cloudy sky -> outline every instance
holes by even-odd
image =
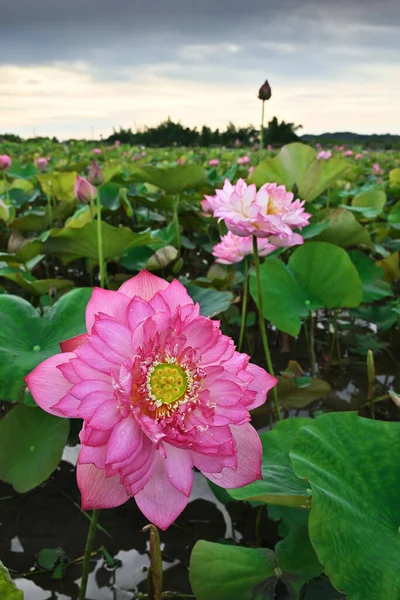
[[[303,125],[303,132],[352,131],[363,133],[400,133],[400,3],[396,0],[171,0],[0,0],[0,133],[13,132],[23,136],[56,135],[62,138],[107,135],[120,126],[133,128],[157,124],[168,116],[190,126],[203,124],[224,127],[230,120],[239,125],[258,124],[260,107],[256,91],[267,76],[274,93],[266,107],[266,117],[274,116]]]

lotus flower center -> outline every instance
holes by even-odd
[[[165,363],[160,363],[155,366],[151,374],[149,381],[149,385],[152,396],[162,403],[165,404],[169,404],[178,400],[186,393],[188,385],[188,378],[184,369],[177,364]]]

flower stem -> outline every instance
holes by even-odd
[[[96,509],[97,510],[93,510],[88,534],[86,544],[84,555],[82,570],[82,576],[80,589],[79,596],[79,600],[85,600],[89,573],[89,569],[91,554],[95,536],[98,520],[99,520],[100,510]]]
[[[181,250],[181,239],[180,230],[179,215],[178,211],[179,201],[179,197],[177,194],[174,199],[173,210],[173,219],[175,227],[176,233],[176,238],[177,248],[180,253]]]
[[[257,240],[256,236],[253,236],[253,251],[257,286],[259,322],[265,357],[269,373],[274,377],[274,372],[269,348],[265,323],[261,279],[260,265]],[[272,390],[274,406],[277,419],[279,422],[282,418],[281,416],[278,399],[277,387],[275,385]]]
[[[50,224],[50,228],[52,228],[53,220],[53,209],[50,195],[47,195],[47,199],[49,216]]]
[[[264,143],[264,114],[265,102],[266,101],[262,100],[262,104],[261,121],[260,140],[259,147],[260,153],[262,152]]]
[[[246,326],[246,316],[248,293],[248,258],[246,255],[244,258],[244,273],[243,296],[242,302],[241,323],[240,334],[239,336],[238,351],[241,352],[243,341],[244,334]]]
[[[100,283],[100,287],[105,288],[105,268],[103,248],[102,233],[101,207],[100,193],[100,189],[97,189],[96,199],[97,213],[97,235],[98,255],[99,265]]]

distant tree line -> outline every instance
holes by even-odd
[[[164,147],[173,146],[199,146],[203,147],[216,146],[232,147],[238,144],[248,147],[259,142],[259,131],[252,126],[244,127],[236,127],[231,121],[223,132],[218,128],[214,130],[204,125],[201,129],[186,127],[179,122],[174,122],[169,118],[155,127],[145,127],[134,132],[130,129],[121,128],[113,133],[105,142],[112,143],[118,140],[122,143],[137,145]],[[275,116],[268,124],[264,131],[264,139],[266,144],[281,145],[295,141],[299,139],[296,132],[300,128],[293,123],[279,122]]]

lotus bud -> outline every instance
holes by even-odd
[[[103,184],[105,181],[104,175],[100,167],[96,161],[93,161],[90,167],[89,173],[88,175],[88,179],[91,184],[95,186],[99,186]]]
[[[0,171],[6,170],[7,169],[11,166],[12,162],[12,161],[11,157],[6,154],[2,155],[0,155]]]
[[[258,98],[264,101],[268,100],[270,99],[272,94],[270,85],[269,84],[267,79],[264,84],[260,87],[258,94]]]
[[[74,190],[75,196],[79,202],[86,203],[93,202],[96,197],[96,190],[94,186],[86,179],[77,174],[77,177],[74,186]]]

